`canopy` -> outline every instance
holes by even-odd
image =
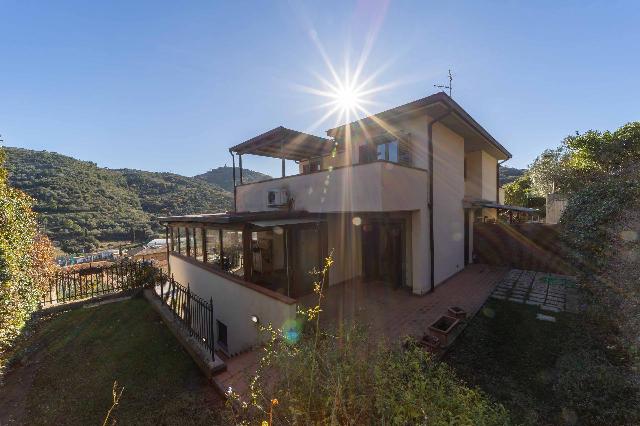
[[[328,154],[333,147],[333,141],[329,139],[324,138],[289,129],[280,126],[271,130],[230,148],[230,152],[236,153],[240,155],[244,154],[248,154],[279,158],[290,160],[299,161]]]
[[[284,219],[282,220],[271,220],[259,221],[249,222],[252,224],[261,227],[269,227],[280,226],[301,224],[314,223],[318,223],[323,221],[316,219]]]

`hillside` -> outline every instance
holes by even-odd
[[[525,173],[526,169],[521,169],[508,167],[504,166],[500,166],[500,178],[499,180],[500,186],[514,181]]]
[[[233,191],[233,167],[223,166],[225,167],[219,167],[202,174],[193,177],[197,179],[203,180],[211,184],[216,185],[230,192]],[[247,183],[269,179],[272,178],[268,175],[250,170],[244,169],[243,172],[243,182]],[[239,174],[235,177],[239,182]],[[235,173],[239,173],[238,170]]]
[[[161,228],[155,218],[160,215],[214,212],[228,210],[232,204],[232,197],[229,192],[201,180],[168,173],[158,173],[127,169],[115,170],[98,167],[95,163],[83,161],[52,152],[30,150],[6,147],[7,158],[5,166],[9,172],[9,180],[12,185],[30,194],[36,201],[35,209],[40,215],[40,220],[44,231],[67,252],[91,251],[103,243],[118,241],[130,241],[135,234],[135,241],[145,241],[161,232]]]

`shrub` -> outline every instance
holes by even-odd
[[[433,359],[421,348],[410,342],[402,346],[376,341],[362,328],[355,325],[345,326],[337,330],[320,329],[319,323],[325,278],[332,261],[330,256],[324,269],[317,274],[321,277],[314,287],[319,299],[316,307],[301,312],[298,321],[289,325],[286,330],[275,330],[269,325],[262,330],[269,336],[258,370],[252,380],[248,400],[244,401],[230,389],[226,415],[228,424],[333,424],[378,424],[401,425],[415,424],[448,425],[452,424],[483,425],[509,424],[509,418],[503,407],[490,401],[484,394],[463,384],[448,366]]]
[[[20,191],[10,187],[7,183],[6,175],[0,167],[0,352],[4,351],[18,334],[31,314],[36,308],[43,289],[54,266],[52,262],[53,249],[47,238],[38,235],[35,216],[31,209],[32,199]],[[0,166],[3,160],[3,153],[0,149]]]

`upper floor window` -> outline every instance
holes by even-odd
[[[313,158],[315,159],[310,159],[307,163],[302,165],[303,171],[302,169],[303,174],[306,174],[321,171],[322,167],[322,159],[320,158]]]
[[[410,151],[408,141],[396,139],[387,139],[379,142],[368,143],[360,147],[359,153],[360,163],[367,163],[375,161],[386,161],[411,166],[412,164]]]
[[[387,161],[394,162],[398,163],[399,153],[399,144],[397,140],[393,140],[385,143],[377,144],[377,159]]]

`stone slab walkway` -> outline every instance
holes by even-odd
[[[575,277],[543,272],[511,269],[503,278],[492,293],[491,298],[535,306],[539,306],[542,311],[556,313],[565,311],[574,313],[578,313],[579,305]]]

